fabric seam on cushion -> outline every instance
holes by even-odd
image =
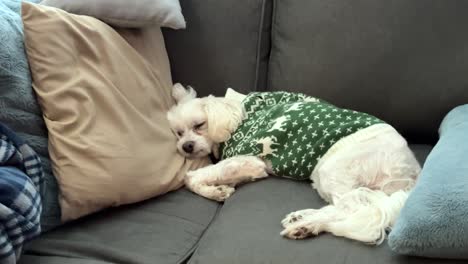
[[[259,81],[261,54],[260,56],[261,51],[263,38],[262,37],[263,33],[263,29],[264,19],[266,7],[266,2],[269,0],[263,0],[262,3],[260,19],[258,28],[257,43],[256,53],[255,72],[255,77],[253,90],[256,91],[259,89]]]
[[[268,61],[267,65],[268,69],[266,78],[266,91],[270,91],[271,90],[270,83],[270,71],[271,61],[273,53],[272,51],[274,46],[273,43],[275,43],[276,37],[276,31],[274,30],[276,21],[277,21],[277,2],[276,0],[272,0],[273,2],[272,12],[271,19],[271,28],[270,33],[271,39],[270,52],[268,57]]]
[[[133,25],[141,25],[138,27],[142,27],[155,24],[159,24],[157,23],[155,23],[154,20],[150,19],[144,19],[140,20],[136,19],[122,19],[104,16],[97,17],[91,16],[92,17],[102,21],[103,22],[107,24],[116,24],[120,22]]]
[[[43,253],[36,251],[38,250],[33,250],[29,251],[27,247],[25,251],[24,250],[24,255],[33,256],[45,257],[62,258],[71,259],[90,260],[95,260],[97,259],[90,259],[89,257],[77,256],[68,256],[61,254],[62,255],[56,254],[52,255],[51,253]],[[97,260],[99,261],[101,261],[102,260]],[[57,241],[59,240],[54,240]]]
[[[172,28],[167,24],[175,24],[173,23],[162,23],[158,22],[153,19],[144,19],[140,20],[136,19],[126,19],[122,18],[122,19],[103,16],[97,17],[93,16],[89,16],[101,21],[106,24],[124,28],[142,28],[148,26],[154,26]],[[116,24],[126,23],[126,26],[118,25]]]
[[[165,216],[171,218],[177,219],[188,223],[194,224],[199,226],[203,226],[203,224],[201,223],[196,222],[192,220],[179,216],[171,214],[162,213],[158,212],[154,212],[146,210],[148,211],[146,212],[150,212],[151,214]]]
[[[193,254],[196,250],[198,247],[200,241],[204,236],[206,232],[211,226],[214,221],[219,214],[221,209],[223,206],[222,205],[218,205],[218,206],[215,213],[209,223],[205,229],[201,234],[190,250],[188,250],[186,254],[176,263],[178,264],[182,264],[186,263],[190,264],[192,259]]]

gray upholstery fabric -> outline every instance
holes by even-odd
[[[278,264],[291,263],[343,263],[352,264],[375,263],[383,264],[392,263],[458,263],[451,262],[402,257],[392,253],[386,244],[375,248],[356,242],[326,234],[311,239],[294,241],[282,238],[279,234],[282,229],[280,222],[285,215],[292,211],[309,208],[319,208],[325,204],[308,183],[276,178],[270,178],[265,180],[244,185],[230,198],[220,210],[219,214],[204,236],[189,263],[194,264],[201,264],[262,263]],[[424,160],[431,148],[430,146],[415,146],[413,149],[420,160]]]
[[[438,125],[445,114],[454,106],[468,102],[468,79],[466,73],[468,66],[468,35],[466,31],[468,2],[461,0],[440,1],[436,0],[396,0],[392,1],[380,0],[358,0],[354,1],[336,0],[307,0],[303,1],[289,0],[275,0],[272,27],[272,45],[268,84],[270,90],[299,90],[315,96],[324,98],[340,106],[353,108],[374,114],[391,123],[406,135],[419,141],[436,138]]]
[[[186,30],[163,30],[168,52],[170,58],[173,77],[174,81],[193,86],[202,95],[213,94],[222,95],[228,86],[241,91],[254,90],[258,87],[265,87],[269,42],[271,10],[272,2],[267,0],[259,0],[245,1],[241,4],[236,0],[204,0],[202,5],[198,0],[180,0],[181,5],[187,24]]]
[[[194,249],[199,239],[216,213],[219,205],[216,203],[197,196],[183,189],[142,203],[108,210],[61,227],[45,234],[40,238],[29,244],[25,253],[21,259],[19,264],[84,263],[88,264],[109,263],[127,263],[142,264],[165,263],[182,263]]]
[[[21,260],[20,263],[41,264],[108,264],[111,263],[106,261],[92,260],[77,258],[62,257],[52,256],[38,256],[24,255]]]

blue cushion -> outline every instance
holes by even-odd
[[[20,136],[36,151],[42,160],[45,176],[45,186],[46,191],[42,197],[43,205],[41,220],[43,230],[47,230],[60,224],[60,210],[57,197],[58,189],[56,181],[52,173],[48,151],[47,130],[44,122],[42,118],[42,113],[37,103],[31,84],[31,78],[26,55],[24,49],[22,23],[20,12],[21,0],[0,0],[0,122],[4,123],[14,130]],[[33,0],[30,2],[37,2],[37,0]]]
[[[393,229],[390,234],[388,243],[393,251],[402,254],[430,257],[451,258],[468,258],[468,105],[462,105],[450,111],[444,119],[439,129],[439,140],[427,158],[418,181],[410,195]]]

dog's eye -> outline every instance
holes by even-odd
[[[196,130],[199,130],[200,129],[204,126],[205,122],[202,122],[194,126],[195,131]]]
[[[177,135],[180,137],[184,136],[183,135],[183,131],[177,131]]]

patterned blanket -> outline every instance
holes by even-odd
[[[16,263],[20,256],[24,245],[26,242],[39,235],[40,231],[41,199],[41,188],[44,178],[40,160],[34,151],[9,129],[4,125],[0,124],[0,262],[5,264]]]

